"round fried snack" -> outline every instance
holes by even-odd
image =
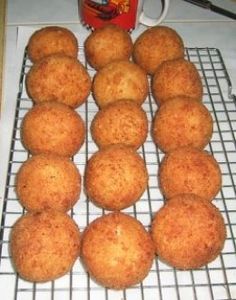
[[[82,236],[81,247],[81,257],[86,268],[90,274],[97,282],[106,287],[116,289],[123,289],[139,283],[146,277],[151,267],[154,257],[154,246],[150,235],[139,221],[128,215],[119,212],[115,212],[100,217],[95,220],[87,227]]]
[[[133,57],[134,61],[142,67],[147,73],[152,75],[163,61],[165,61],[184,57],[184,46],[183,42],[181,38],[176,31],[168,27],[164,26],[157,26],[148,29],[143,32],[136,40],[134,44],[133,53]]]
[[[72,57],[76,58],[78,51],[78,42],[74,34],[69,30],[65,28],[56,26],[49,26],[38,30],[33,33],[29,40],[27,49],[30,60],[34,63],[47,56],[58,53],[66,55]]]
[[[33,156],[22,164],[16,178],[16,191],[22,205],[29,211],[42,211],[46,209],[53,209],[64,212],[69,211],[79,198],[81,187],[81,177],[79,171],[74,163],[67,158],[58,156],[41,154]]]
[[[134,204],[143,194],[147,186],[148,180],[148,176],[145,164],[143,160],[135,150],[130,147],[122,145],[113,145],[102,149],[93,155],[88,162],[85,172],[85,187],[87,194],[91,200],[97,205],[108,210],[120,210],[128,207]]]
[[[97,70],[103,67],[109,63],[114,61],[121,60],[129,60],[132,53],[133,45],[132,40],[128,32],[116,25],[113,24],[109,24],[97,29],[90,34],[86,40],[84,45],[86,58],[90,65]]]
[[[171,152],[165,155],[160,167],[159,180],[160,178],[160,187],[163,194],[167,199],[183,193],[192,193],[211,201],[219,191],[221,187],[221,172],[218,164],[214,157],[207,152],[190,147],[186,147]]]
[[[13,265],[21,277],[26,280],[34,282],[44,282],[56,279],[66,274],[72,268],[75,261],[79,255],[80,245],[80,233],[76,224],[67,214],[52,210],[46,210],[42,212],[28,213],[22,216],[15,224],[11,232],[10,249]]]
[[[144,102],[147,96],[148,92],[148,81],[146,73],[137,65],[131,62],[127,61],[118,61],[110,63],[103,68],[98,71],[94,78],[93,87],[93,94],[98,105],[101,108],[110,103],[123,99],[128,99],[134,101],[140,105]]]
[[[91,89],[91,79],[85,67],[75,58],[74,58],[59,54],[55,54],[47,57],[41,60],[32,66],[26,77],[26,84],[27,92],[34,102],[37,103],[52,101],[63,103],[73,108],[75,108],[81,105],[86,101]]]
[[[114,144],[124,144],[132,147],[136,149],[140,147],[145,141],[148,133],[148,120],[146,114],[142,108],[132,100],[121,100],[116,102],[109,104],[100,110],[95,116],[92,122],[91,127],[91,133],[94,140],[97,145],[101,148]]]
[[[157,213],[154,218],[151,228],[151,232],[157,254],[159,258],[173,267],[180,269],[194,269],[199,268],[211,262],[219,255],[223,248],[226,237],[226,230],[223,218],[217,207],[204,199],[192,194],[183,194],[171,198]]]
[[[154,141],[163,152],[169,152],[182,147],[189,146],[202,150],[209,142],[213,132],[213,121],[210,113],[206,107],[200,102],[184,96],[178,96],[163,104],[156,113],[153,123],[152,132]]]
[[[162,63],[155,73],[152,82],[152,88],[153,96],[158,105],[160,105],[169,100],[173,97],[180,96],[187,96],[195,99],[202,102],[203,92],[203,88],[200,76],[197,69],[193,63],[184,59],[175,59],[177,60],[167,61]]]
[[[53,102],[45,102],[36,105],[27,112],[22,122],[21,133],[21,138],[24,146],[33,154],[38,154],[42,153],[53,154],[64,156],[71,156],[77,153],[84,142],[85,134],[85,126],[83,121],[79,114],[66,105],[61,103]]]

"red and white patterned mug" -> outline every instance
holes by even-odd
[[[160,0],[163,4],[163,8],[160,16],[155,19],[149,17],[144,13],[143,8],[144,0],[102,0],[98,1],[88,0],[79,0],[80,4],[80,14],[82,23],[87,25],[93,28],[98,28],[104,26],[105,24],[112,23],[118,25],[123,28],[130,31],[137,27],[139,23],[149,26],[155,26],[162,22],[166,16],[168,11],[169,5],[169,0]]]

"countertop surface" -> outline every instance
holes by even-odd
[[[78,12],[78,3],[74,0],[53,0],[49,1],[43,0],[39,1],[33,0],[9,0],[7,4],[6,29],[6,35],[5,58],[3,94],[0,130],[0,210],[1,213],[1,202],[3,201],[12,132],[17,94],[18,89],[20,61],[16,54],[17,48],[16,49],[19,27],[22,26],[39,28],[48,24],[56,24],[67,27],[72,30],[85,35],[90,33],[80,23]],[[236,21],[227,18],[218,14],[203,9],[181,0],[171,0],[168,14],[163,24],[172,27],[180,34],[184,41],[186,47],[211,47],[219,49],[221,53],[231,80],[233,93],[236,93]],[[221,1],[216,0],[211,2],[235,12],[236,14],[236,1],[228,0]],[[149,0],[145,2],[145,11],[152,16],[154,8],[158,9],[158,4]],[[133,39],[146,28],[140,25],[132,34]],[[0,291],[4,287],[0,281]]]
[[[17,34],[19,26],[34,26],[37,28],[50,24],[59,24],[67,27],[75,31],[85,30],[80,24],[78,12],[78,5],[76,0],[53,0],[49,1],[43,0],[39,1],[25,0],[11,0],[7,2],[6,29],[5,64],[3,78],[4,82],[3,89],[2,110],[1,114],[0,147],[1,174],[0,199],[2,199],[4,190],[4,184],[5,180],[14,115],[19,76],[15,69],[18,63],[16,54]],[[232,82],[233,91],[235,94],[236,88],[236,21],[230,19],[220,15],[201,8],[181,0],[171,0],[168,15],[163,24],[170,26],[177,30],[182,37],[186,47],[215,47],[220,49]],[[236,1],[228,0],[221,1],[216,0],[211,2],[235,12],[236,12]],[[158,7],[155,0],[146,0],[144,6],[146,11],[153,15],[153,6]],[[140,25],[139,28],[132,33],[133,38],[146,28]]]
[[[19,26],[28,26],[38,28],[47,24],[59,24],[67,27],[75,31],[85,30],[80,24],[77,1],[73,0],[55,0],[49,1],[43,0],[39,1],[25,0],[20,1],[10,0],[7,4],[6,29],[5,63],[4,72],[3,98],[2,103],[0,139],[1,182],[0,193],[1,200],[3,196],[6,173],[13,122],[19,76],[15,69],[18,64],[16,52],[17,34]],[[171,0],[170,5],[169,12],[164,24],[172,27],[179,32],[183,39],[186,47],[216,47],[221,51],[224,61],[232,82],[233,93],[236,91],[236,21],[230,19],[180,0]],[[212,3],[236,12],[236,2],[231,0],[219,1],[216,0]],[[145,11],[153,13],[152,5],[157,6],[153,1],[149,0],[145,2]],[[132,33],[133,38],[146,28],[139,26],[139,28]]]
[[[76,0],[72,0],[68,1],[64,0],[56,1],[58,0],[45,1],[47,0],[37,1],[25,0],[17,1],[8,1],[8,5],[7,24],[10,25],[29,24],[56,23],[79,23],[78,14],[78,5]],[[204,21],[211,22],[227,22],[231,20],[228,18],[215,13],[210,12],[209,10],[200,8],[182,0],[170,0],[170,8],[165,21],[168,22],[179,22],[183,21],[196,22],[200,22]],[[157,10],[160,10],[160,1],[154,0],[144,0],[144,10],[151,16],[155,16]],[[213,0],[212,3],[236,13],[236,0]]]

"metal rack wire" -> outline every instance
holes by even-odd
[[[231,94],[232,87],[222,58],[218,49],[208,48],[186,48],[186,58],[194,62],[201,76],[204,88],[204,103],[210,111],[214,121],[214,132],[211,142],[207,148],[214,156],[219,163],[222,172],[223,180],[222,189],[213,202],[220,210],[224,217],[227,229],[227,239],[222,253],[215,261],[200,269],[188,271],[179,271],[168,266],[156,258],[147,278],[140,284],[131,288],[121,291],[115,291],[104,288],[96,284],[84,270],[78,259],[70,273],[55,281],[46,283],[30,283],[23,280],[17,275],[12,267],[8,249],[10,232],[13,224],[24,212],[16,197],[15,190],[15,176],[21,165],[28,157],[28,152],[23,148],[20,138],[20,128],[23,117],[32,106],[32,101],[28,98],[25,88],[25,76],[31,65],[25,52],[22,65],[10,154],[1,222],[0,241],[0,280],[7,288],[1,292],[1,299],[29,300],[38,299],[48,300],[65,299],[128,300],[132,299],[139,300],[176,300],[206,299],[229,300],[236,299],[236,154],[236,97]],[[163,198],[158,187],[157,174],[159,165],[163,154],[154,144],[149,133],[146,143],[138,150],[146,163],[149,174],[149,185],[141,199],[133,206],[123,211],[141,220],[145,227],[149,227],[153,215],[163,204]],[[78,154],[74,156],[74,161],[82,174],[87,161],[97,148],[93,142],[90,133],[90,123],[98,109],[91,95],[87,103],[80,107],[78,111],[86,123],[86,142]],[[94,206],[82,192],[81,198],[70,213],[82,231],[92,220],[105,213],[105,211]],[[150,93],[143,107],[146,111],[150,125],[154,116],[157,107]],[[82,47],[79,52],[79,58],[86,66],[91,76],[96,72],[87,66]]]

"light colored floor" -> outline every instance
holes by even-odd
[[[1,110],[2,89],[2,83],[3,65],[4,45],[5,35],[5,18],[6,6],[6,2],[5,0],[1,0],[0,3],[0,112]]]

